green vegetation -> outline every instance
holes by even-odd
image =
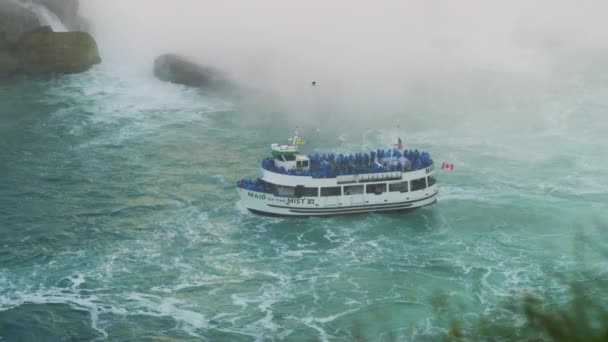
[[[588,341],[608,341],[608,274],[603,263],[603,269],[589,269],[585,266],[585,262],[581,261],[580,265],[583,270],[569,274],[560,274],[555,276],[561,285],[562,291],[554,287],[550,287],[537,293],[514,297],[489,314],[484,315],[477,320],[466,324],[463,320],[452,321],[444,339],[448,341]],[[449,304],[444,295],[438,295],[432,302],[433,307],[439,312],[443,311]],[[604,257],[608,259],[608,253],[604,253]],[[585,244],[593,244],[587,240]],[[599,246],[595,246],[595,250],[599,250]]]

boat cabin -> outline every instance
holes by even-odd
[[[278,168],[283,168],[286,170],[295,169],[299,171],[308,171],[310,167],[310,160],[308,156],[298,154],[297,146],[293,145],[285,145],[271,144],[272,155],[274,160],[274,166]]]

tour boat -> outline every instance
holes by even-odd
[[[435,203],[438,191],[433,160],[428,153],[415,150],[402,150],[401,138],[393,148],[350,154],[300,154],[298,146],[305,142],[297,134],[288,145],[271,144],[271,157],[264,159],[261,164],[260,175],[256,180],[241,180],[237,182],[237,190],[244,206],[250,211],[257,214],[275,216],[324,216],[379,212],[390,212],[416,208]]]

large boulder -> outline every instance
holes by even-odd
[[[0,75],[14,74],[18,71],[20,66],[19,62],[14,55],[4,50],[0,50]]]
[[[0,33],[0,75],[13,74],[27,74],[31,75],[53,73],[76,73],[85,71],[101,61],[96,42],[87,32],[54,32],[48,27],[42,27],[23,33]]]
[[[183,57],[172,54],[166,54],[157,58],[154,62],[154,73],[157,78],[164,81],[196,87],[201,87],[205,86],[216,85],[222,82],[223,75],[215,69],[200,65],[190,61]]]
[[[18,49],[16,53],[20,63],[20,72],[28,74],[61,73],[76,73],[85,71],[101,61],[96,43],[90,34],[83,32],[52,32],[49,27],[24,33],[21,38]]]

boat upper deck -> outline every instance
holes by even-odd
[[[278,167],[273,157],[265,158],[262,162],[262,168],[268,171],[286,175],[299,176],[304,176],[316,178],[334,178],[338,176],[401,171],[406,172],[421,170],[433,165],[433,161],[429,153],[416,150],[406,150],[402,152],[396,149],[382,150],[370,151],[370,153],[338,154],[333,153],[320,155],[316,154],[308,155],[309,164],[308,167],[286,169],[283,167]]]

